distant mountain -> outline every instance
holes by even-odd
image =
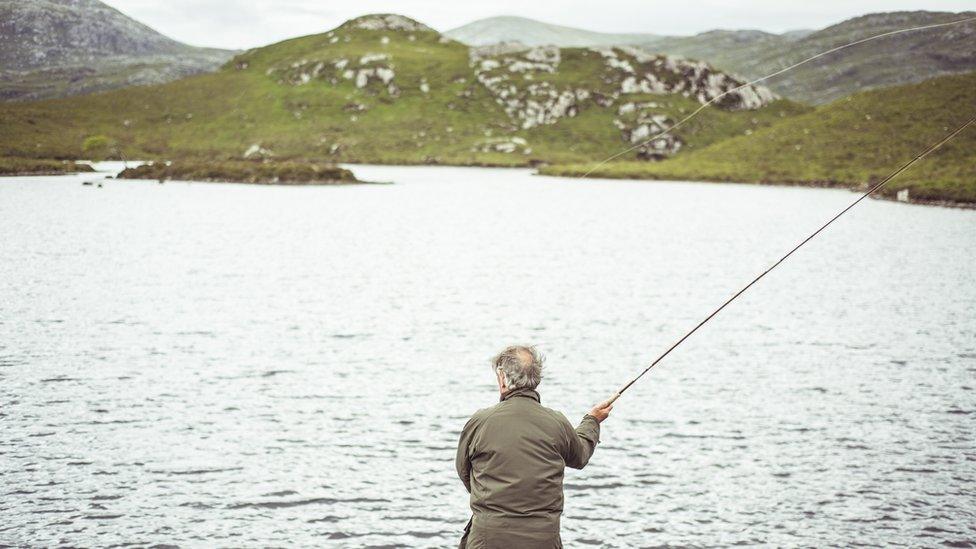
[[[656,52],[705,60],[715,66],[734,71],[739,71],[757,58],[765,56],[772,52],[781,52],[789,47],[797,39],[803,36],[805,31],[794,31],[783,34],[777,34],[756,30],[713,30],[690,36],[663,37],[639,45],[650,52]]]
[[[552,44],[560,46],[638,45],[648,52],[675,55],[704,60],[716,67],[749,79],[758,78],[823,51],[863,38],[890,31],[976,17],[976,12],[959,13],[916,11],[871,14],[851,19],[820,30],[796,30],[778,34],[754,30],[714,30],[691,36],[669,36],[596,33],[584,30],[557,26],[518,17],[499,17],[480,20],[447,32],[446,35],[465,43],[479,45],[514,41],[530,44]],[[874,88],[918,82],[937,76],[961,73],[976,70],[976,20],[962,25],[922,30],[886,37],[824,57],[768,82],[769,87],[785,97],[815,104],[822,104],[856,92]]]
[[[0,0],[0,100],[26,100],[80,94],[133,85],[162,83],[189,75],[215,70],[236,52],[225,50],[193,47],[173,40],[138,22],[97,0]]]
[[[787,97],[820,105],[861,90],[918,82],[938,76],[962,73],[976,70],[976,20],[963,24],[916,31],[889,36],[859,45],[819,59],[767,82],[771,88]],[[717,66],[749,78],[759,77],[826,50],[864,38],[890,31],[976,17],[976,12],[959,13],[917,11],[870,14],[845,21],[776,47],[749,46],[754,56],[727,56],[719,60],[720,55],[702,56]],[[653,42],[648,49],[669,53],[676,53]]]
[[[603,46],[612,45],[646,44],[659,37],[652,34],[626,34],[604,33],[547,23],[528,18],[512,16],[500,16],[478,20],[445,32],[444,35],[468,45],[478,46],[509,42],[518,42],[529,46],[552,45],[563,47]]]
[[[817,31],[813,29],[797,29],[795,30],[788,31],[781,33],[782,37],[792,40],[798,40],[807,36]]]
[[[576,48],[496,46],[473,48],[447,38],[427,26],[402,16],[384,14],[359,17],[325,33],[296,38],[242,53],[217,71],[155,86],[140,86],[98,94],[37,102],[0,104],[0,156],[63,158],[81,158],[91,153],[91,143],[102,143],[105,154],[121,150],[128,158],[246,158],[313,159],[346,162],[520,165],[605,157],[632,147],[629,158],[658,159],[696,149],[746,131],[752,131],[807,109],[779,99],[763,86],[737,89],[743,82],[700,62],[648,54],[636,48]],[[730,91],[691,124],[649,143],[651,138],[700,105]]]

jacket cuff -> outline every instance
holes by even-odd
[[[600,442],[600,422],[595,417],[590,414],[585,414],[581,423],[580,428],[581,434],[589,435],[595,444]]]

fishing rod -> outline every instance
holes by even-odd
[[[608,406],[613,403],[630,387],[659,363],[670,353],[722,310],[784,261],[800,248],[849,210],[920,160],[952,139],[976,121],[976,115],[967,122],[890,174],[829,220],[793,248],[769,268],[760,274],[706,317],[659,356],[646,368],[604,403]],[[578,177],[584,179],[607,163],[668,134],[697,116],[701,112],[727,95],[785,73],[821,57],[861,44],[889,36],[921,30],[943,27],[976,21],[976,16],[942,23],[931,24],[884,32],[828,49],[766,75],[747,82],[721,93],[703,104],[691,113],[673,125],[650,137],[601,161]]]
[[[605,402],[606,407],[613,404],[623,393],[658,364],[668,355],[727,306],[797,251],[804,245],[815,237],[835,221],[859,203],[915,164],[950,141],[972,124],[976,123],[976,115],[966,122],[910,160],[888,175],[835,215],[815,231],[801,241],[771,266],[757,276],[712,312],[655,359],[652,363]]]

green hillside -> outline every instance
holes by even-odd
[[[101,155],[134,158],[200,157],[226,159],[265,157],[344,162],[528,165],[540,162],[564,162],[603,157],[624,148],[740,82],[701,63],[619,49],[549,48],[514,49],[492,48],[474,50],[408,18],[389,14],[360,17],[326,33],[293,39],[243,53],[215,73],[196,76],[161,85],[137,87],[86,96],[36,102],[0,104],[0,156],[69,159],[97,156],[85,143],[100,142]],[[747,88],[730,96],[677,135],[640,151],[644,156],[659,157],[694,150],[747,131],[753,131],[808,108],[777,99],[762,88]]]
[[[821,107],[814,111],[785,120],[775,125],[661,162],[623,162],[606,165],[593,173],[590,177],[606,177],[820,184],[844,186],[857,186],[884,176],[976,114],[976,72],[964,75],[935,78],[922,83],[860,93]],[[907,187],[912,198],[920,200],[945,200],[976,203],[976,126],[971,128],[906,172],[884,190],[889,195]],[[592,163],[550,167],[543,170],[547,174],[578,175],[592,168]]]

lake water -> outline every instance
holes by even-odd
[[[542,400],[577,421],[591,404],[610,395],[693,324],[855,196],[847,191],[759,186],[556,179],[521,170],[356,166],[360,178],[396,182],[388,186],[296,187],[109,181],[101,188],[80,185],[92,175],[0,179],[0,544],[403,547],[453,547],[468,516],[466,497],[452,464],[459,430],[471,413],[498,400],[487,360],[512,341],[534,343],[549,356]],[[586,470],[567,473],[563,540],[568,547],[875,545],[974,546],[976,526],[976,212],[866,200],[727,309],[626,393],[603,426],[603,441]]]

